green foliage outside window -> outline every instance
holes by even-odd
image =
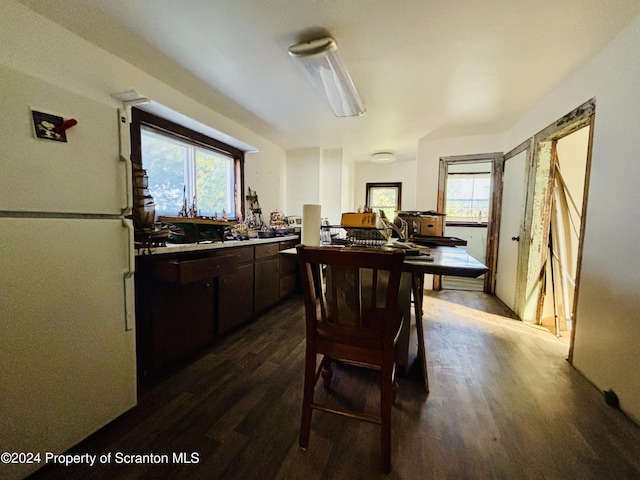
[[[170,141],[158,135],[143,131],[141,136],[142,156],[149,180],[149,192],[153,197],[157,212],[162,214],[175,215],[181,210],[183,202],[184,186],[184,166],[187,153],[185,146]]]
[[[207,215],[222,214],[223,210],[228,214],[234,214],[229,210],[233,208],[232,200],[233,196],[230,171],[233,167],[233,163],[231,159],[222,155],[199,148],[196,148],[196,181],[197,201],[198,209],[203,213]]]
[[[195,202],[200,215],[222,215],[223,211],[230,217],[235,216],[233,182],[233,158],[217,152],[190,144],[145,128],[141,130],[141,144],[143,163],[149,179],[149,192],[153,196],[157,214],[166,215],[178,215],[186,198],[188,209]]]
[[[394,187],[375,187],[370,189],[370,207],[375,211],[384,211],[385,216],[391,220],[395,219],[396,211],[396,207],[398,203],[398,189]]]
[[[484,223],[488,221],[491,193],[491,181],[490,174],[486,173],[470,173],[466,174],[449,174],[447,178],[446,209],[446,217],[447,221],[470,222],[477,222]]]

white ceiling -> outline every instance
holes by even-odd
[[[58,0],[54,2],[19,0],[25,5],[144,70],[287,149],[307,147],[342,148],[355,160],[364,160],[373,152],[384,150],[396,152],[401,160],[415,158],[418,141],[425,136],[434,137],[499,133],[507,129],[542,96],[602,48],[640,12],[640,0],[483,0]],[[317,31],[331,34],[335,38],[368,111],[363,117],[335,118],[328,105],[308,83],[287,53],[289,46]]]

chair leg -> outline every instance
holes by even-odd
[[[382,373],[381,396],[381,401],[380,405],[381,411],[381,430],[380,434],[381,444],[381,469],[383,473],[388,474],[391,469],[391,421],[392,405],[394,397],[393,386],[393,369],[388,367],[383,366]]]
[[[309,443],[312,414],[311,404],[313,403],[316,378],[316,357],[315,353],[311,351],[307,351],[305,362],[305,368],[303,394],[303,400],[301,416],[301,422],[299,438],[299,447],[302,449],[306,449]]]

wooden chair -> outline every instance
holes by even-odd
[[[297,245],[297,254],[303,286],[306,317],[306,348],[304,388],[299,445],[304,450],[309,443],[312,414],[314,409],[381,424],[381,468],[384,473],[389,473],[391,468],[391,410],[397,388],[395,377],[396,344],[402,324],[402,313],[398,307],[399,287],[405,252],[331,247],[314,247]],[[319,404],[314,401],[315,385],[322,372],[326,389],[329,384],[333,359],[381,371],[380,415],[366,414]],[[318,365],[318,354],[323,357]]]

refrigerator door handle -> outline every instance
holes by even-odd
[[[135,292],[134,285],[135,259],[133,246],[134,244],[134,229],[132,221],[128,219],[122,219],[123,227],[127,229],[129,238],[128,245],[128,269],[123,276],[124,300],[125,322],[125,331],[129,331],[133,330],[135,323]]]
[[[132,214],[133,197],[132,174],[132,164],[131,159],[125,156],[121,155],[120,160],[125,163],[126,193],[126,205],[121,210],[121,215],[128,216]]]
[[[130,138],[129,116],[127,113],[126,109],[118,109],[119,125],[120,160],[125,163],[126,189],[126,204],[121,213],[122,215],[127,216],[132,214],[133,199],[132,168]]]

